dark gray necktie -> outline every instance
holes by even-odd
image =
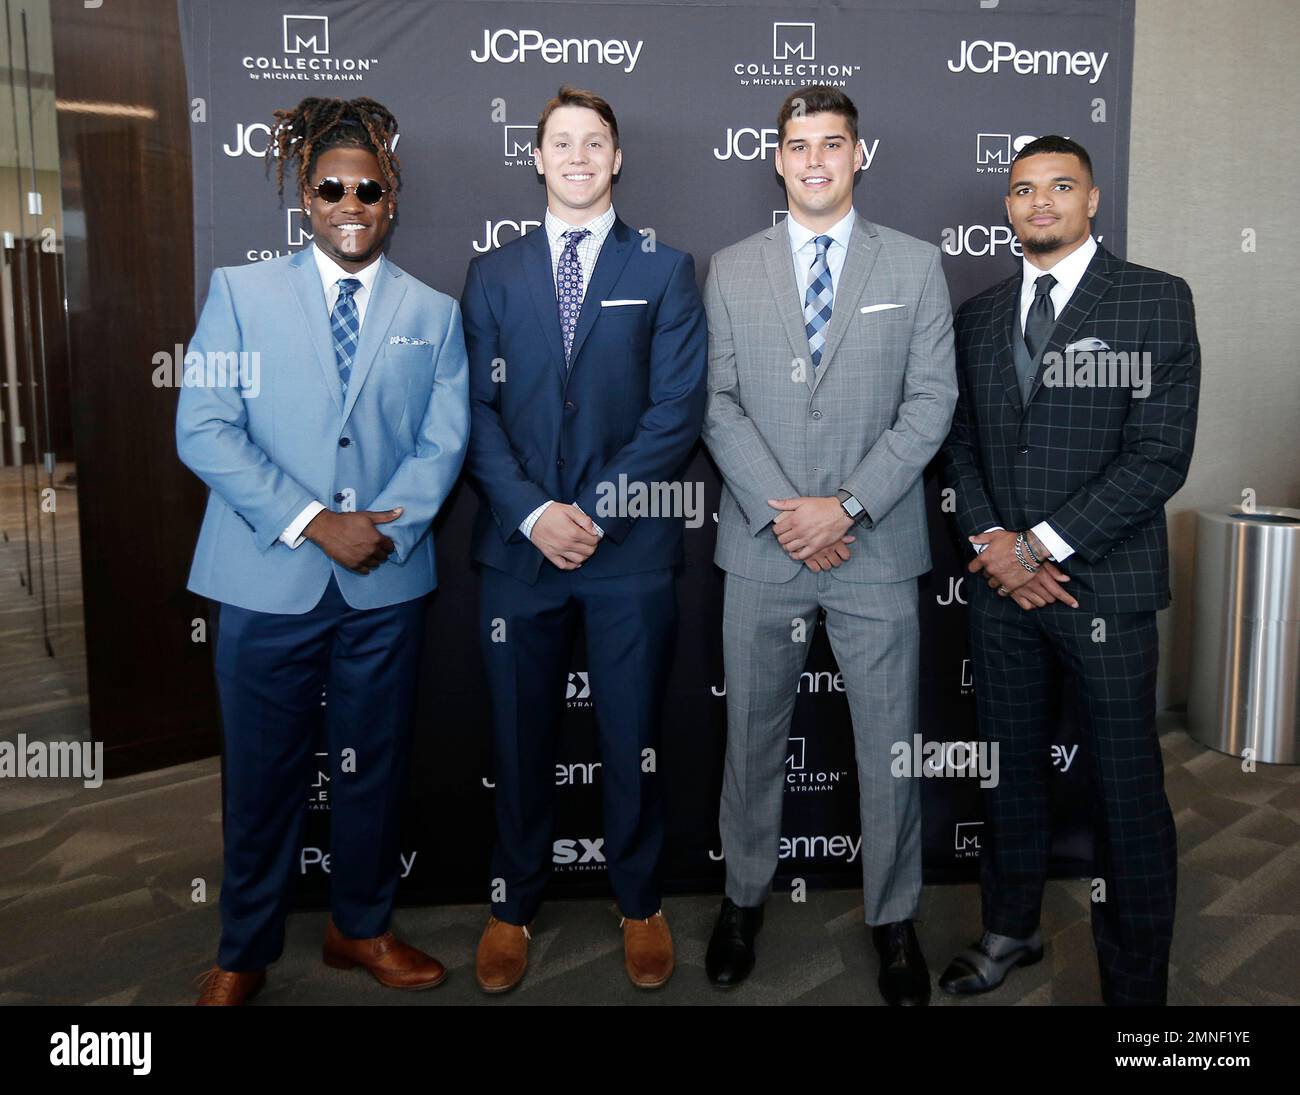
[[[1024,329],[1024,341],[1031,357],[1036,363],[1040,353],[1045,346],[1054,326],[1056,317],[1050,294],[1057,281],[1051,274],[1045,274],[1038,277],[1035,282],[1035,296],[1028,312]]]

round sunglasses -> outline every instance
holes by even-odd
[[[337,177],[327,177],[311,189],[324,201],[332,205],[342,200],[347,193],[352,192],[363,204],[373,205],[379,202],[388,190],[380,183],[371,179],[363,179],[353,186],[346,186]]]

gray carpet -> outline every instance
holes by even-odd
[[[0,796],[0,1003],[189,1004],[196,995],[191,980],[213,960],[219,929],[217,905],[221,859],[218,763],[215,759],[106,783],[96,792],[74,783],[6,780]],[[667,987],[652,994],[634,989],[623,974],[617,913],[611,901],[551,901],[536,924],[529,974],[517,992],[488,999],[473,984],[473,958],[486,906],[399,909],[396,930],[443,960],[452,972],[442,987],[413,995],[380,988],[365,973],[327,970],[318,959],[325,912],[297,913],[290,919],[285,953],[256,1004],[877,1004],[874,960],[857,891],[812,892],[804,904],[774,898],[759,943],[759,964],[751,980],[731,994],[712,990],[703,974],[703,954],[719,898],[710,896],[668,898],[664,906],[676,943],[678,969]],[[1184,733],[1174,718],[1161,735],[1180,848],[1179,906],[1170,989],[1171,1004],[1293,1004],[1300,997],[1300,768],[1264,766],[1245,774],[1237,761],[1202,748]],[[935,1005],[1095,1004],[1101,1001],[1089,926],[1087,884],[1081,881],[1050,883],[1042,913],[1048,960],[1017,973],[994,995],[955,1002],[936,990]],[[927,887],[918,932],[933,973],[979,932],[977,890],[966,885]],[[195,878],[207,882],[206,903],[190,900]]]

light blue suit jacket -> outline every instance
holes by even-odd
[[[333,573],[347,602],[358,609],[386,606],[427,594],[437,584],[431,523],[458,478],[465,454],[469,428],[466,353],[458,304],[383,259],[368,302],[345,401],[337,368],[322,282],[309,247],[290,257],[216,270],[188,353],[176,424],[178,456],[211,488],[187,588],[211,599],[258,611],[301,615],[316,606]],[[405,510],[399,519],[377,527],[395,542],[394,554],[366,576],[336,564],[310,540],[292,550],[279,536],[313,499],[334,510]]]

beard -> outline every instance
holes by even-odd
[[[1023,250],[1033,254],[1048,254],[1060,248],[1065,243],[1061,236],[1028,237],[1021,241]]]

